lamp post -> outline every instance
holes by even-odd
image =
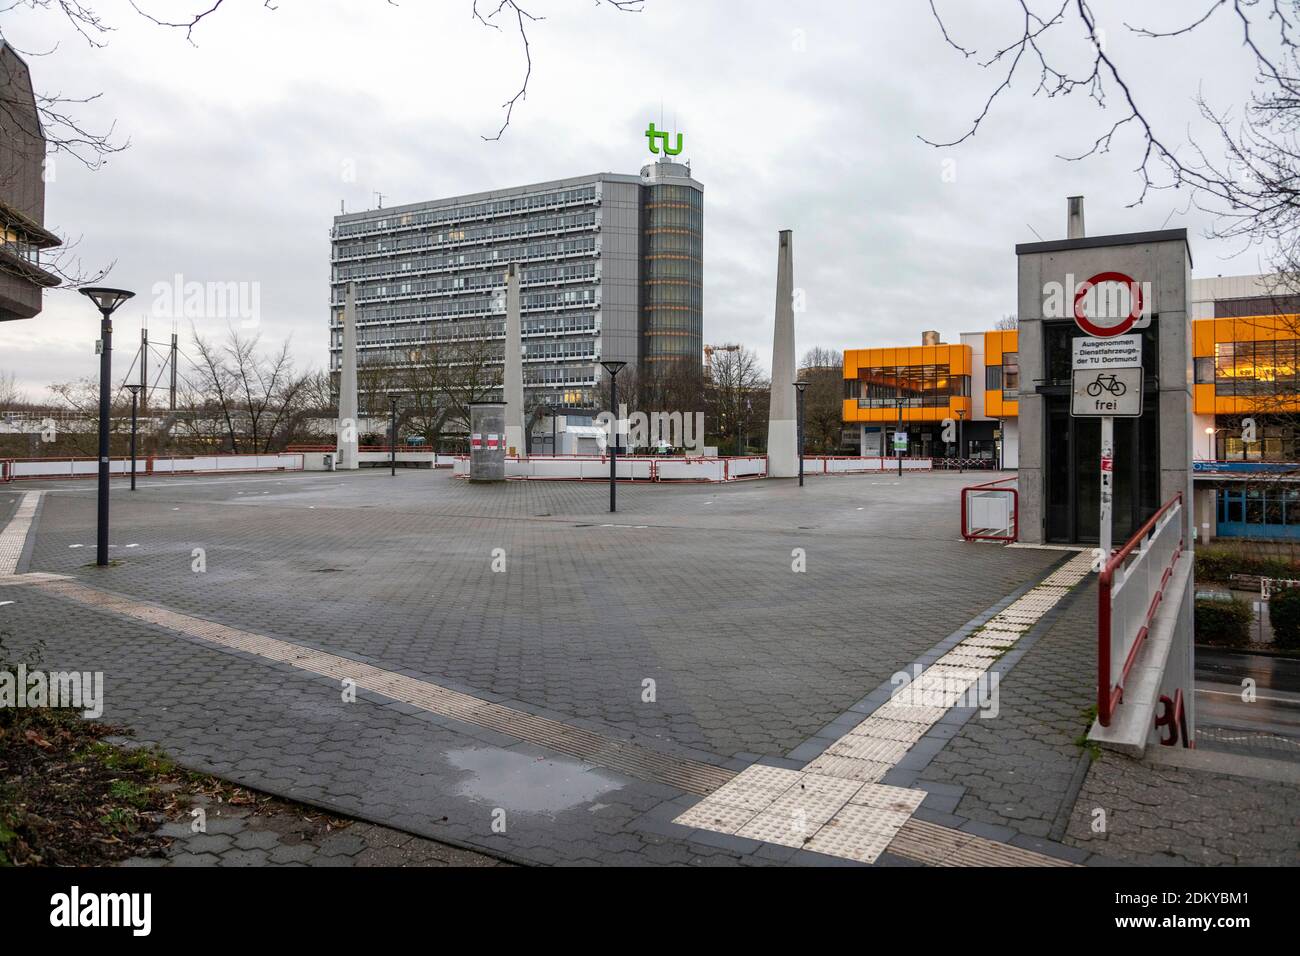
[[[1208,450],[1207,462],[1213,462],[1214,458],[1214,440],[1215,428],[1208,426],[1204,429],[1207,436],[1207,452]]]
[[[963,454],[963,438],[962,425],[965,413],[965,409],[957,409],[958,427],[958,450],[959,474],[964,473]]]
[[[898,421],[895,436],[895,450],[897,461],[898,475],[901,479],[903,469],[902,462],[902,451],[898,446],[898,435],[902,433],[903,421],[902,413],[904,400],[900,389],[900,393],[897,397],[897,403]]]
[[[748,396],[745,400],[745,408],[744,417],[742,423],[742,439],[740,449],[740,454],[744,456],[748,437],[747,433],[748,429],[748,425],[752,412],[752,401]]]
[[[799,469],[799,486],[802,487],[804,483],[804,394],[808,385],[806,381],[801,380],[793,383],[797,396],[797,449]]]
[[[133,296],[134,292],[103,287],[86,287],[79,291],[90,298],[101,314],[100,365],[100,411],[98,441],[97,566],[108,566],[110,449],[109,434],[111,403],[111,357],[112,315],[121,304]]]
[[[390,403],[390,475],[395,478],[395,454],[397,430],[397,404],[400,397],[397,393],[389,393],[387,397]]]
[[[131,480],[130,487],[132,491],[136,491],[136,445],[138,397],[140,391],[144,386],[140,384],[128,384],[124,386],[131,392],[132,400],[131,432],[130,439],[130,455],[131,461],[130,472]]]
[[[616,389],[616,375],[627,365],[625,361],[601,361],[602,366],[610,376],[611,390],[611,407],[614,418],[613,442],[610,448],[610,513],[616,512],[616,462],[619,438],[619,430],[618,407]]]

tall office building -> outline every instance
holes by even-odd
[[[689,165],[664,160],[644,166],[639,176],[605,173],[336,216],[332,232],[330,347],[331,370],[340,368],[342,310],[347,283],[356,282],[359,365],[417,362],[422,348],[440,341],[472,339],[496,342],[497,361],[504,336],[505,268],[513,261],[521,264],[523,358],[525,403],[578,412],[593,409],[601,359],[625,360],[649,374],[673,361],[702,362],[702,186],[691,177]]]

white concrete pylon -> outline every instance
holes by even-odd
[[[798,475],[796,405],[796,394],[793,385],[796,378],[795,342],[793,308],[792,231],[783,229],[779,234],[775,318],[767,452],[769,477],[794,477]]]
[[[507,267],[506,282],[506,313],[504,359],[503,397],[505,404],[505,442],[507,455],[524,455],[526,450],[524,435],[525,412],[523,398],[521,303],[519,265],[511,262]]]
[[[358,446],[357,347],[357,324],[355,298],[355,283],[349,282],[346,288],[343,318],[343,337],[341,361],[339,395],[339,417],[337,423],[337,454],[336,467],[340,469],[355,469],[359,468]]]

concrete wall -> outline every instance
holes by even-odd
[[[1191,501],[1191,471],[1192,347],[1190,309],[1191,258],[1184,229],[1106,236],[1017,245],[1020,378],[1020,494],[1023,542],[1042,542],[1045,535],[1045,466],[1044,403],[1037,386],[1046,379],[1042,324],[1046,286],[1053,281],[1065,285],[1069,274],[1077,284],[1098,273],[1116,271],[1151,285],[1153,321],[1159,321],[1160,498],[1164,502],[1180,491]],[[1071,317],[1072,286],[1066,296],[1066,318]],[[1187,508],[1189,532],[1192,512]]]
[[[600,339],[602,359],[639,363],[641,355],[640,320],[640,278],[641,186],[635,182],[600,180],[600,230],[598,237]]]

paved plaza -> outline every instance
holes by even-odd
[[[622,484],[613,517],[604,483],[522,481],[476,486],[441,471],[377,471],[157,479],[113,487],[112,568],[95,568],[95,490],[89,481],[13,484],[0,489],[0,564],[1,633],[11,650],[42,644],[45,667],[105,672],[105,717],[188,765],[250,787],[503,860],[533,864],[1012,863],[1040,865],[1151,862],[1158,842],[1167,862],[1296,862],[1297,782],[1249,777],[1238,765],[1182,767],[1091,755],[1083,746],[1095,662],[1095,582],[1074,551],[968,544],[959,539],[959,490],[971,475],[906,474],[709,484]],[[893,675],[917,666],[961,672],[963,660],[999,676],[997,717],[958,705],[935,708],[924,727],[903,734],[885,711]],[[758,794],[765,806],[813,808],[807,838],[785,839],[754,825]],[[846,757],[868,718],[895,743]],[[1205,796],[1173,817],[1148,808],[1190,786]],[[1252,814],[1248,841],[1214,821],[1238,810]],[[1094,807],[1114,804],[1106,832],[1090,829]],[[1005,641],[997,640],[1007,620],[1022,621]]]

